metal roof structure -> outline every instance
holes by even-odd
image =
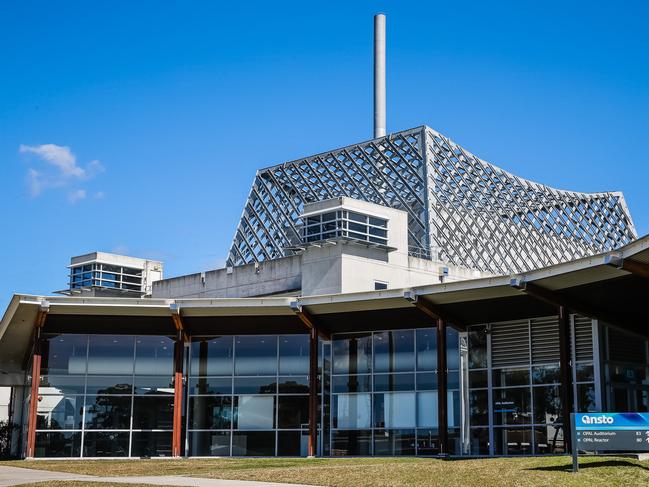
[[[282,257],[294,253],[291,247],[301,243],[300,216],[304,204],[341,196],[345,196],[407,211],[409,216],[409,254],[500,275],[526,271],[616,249],[634,240],[637,235],[623,196],[620,192],[586,193],[554,189],[516,176],[480,159],[446,137],[425,125],[339,149],[267,168],[257,172],[234,237],[227,261],[228,267]]]

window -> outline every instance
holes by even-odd
[[[388,282],[374,281],[374,289],[377,290],[384,290],[388,288]]]
[[[303,229],[303,240],[305,243],[325,240],[340,237],[344,237],[371,243],[382,245],[387,245],[387,220],[347,210],[338,210],[334,212],[329,212],[317,215],[312,215],[305,218]]]

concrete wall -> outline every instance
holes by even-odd
[[[250,264],[231,268],[231,273],[226,269],[221,269],[161,280],[153,283],[152,298],[208,298],[250,297],[283,294],[299,294],[302,279],[301,256],[296,255],[254,264]]]

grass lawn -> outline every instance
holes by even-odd
[[[0,463],[6,465],[101,476],[156,475],[176,475],[308,484],[341,487],[379,486],[394,487],[433,486],[437,485],[452,486],[569,486],[600,485],[609,487],[649,485],[649,463],[618,457],[592,457],[580,459],[581,471],[574,475],[570,470],[572,460],[568,457],[533,457],[527,458],[503,458],[460,460],[446,460],[419,458],[294,459],[189,459],[110,461],[14,461]],[[65,481],[34,485],[56,487],[84,485],[82,483]]]

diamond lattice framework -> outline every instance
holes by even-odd
[[[518,177],[478,158],[438,132],[424,126],[264,169],[257,172],[228,256],[228,265],[239,265],[282,257],[293,253],[292,247],[301,243],[299,217],[304,204],[340,196],[346,196],[406,211],[409,216],[409,251],[412,255],[497,274],[520,272],[615,249],[635,239],[636,233],[622,194],[618,192],[588,193],[559,190]]]

